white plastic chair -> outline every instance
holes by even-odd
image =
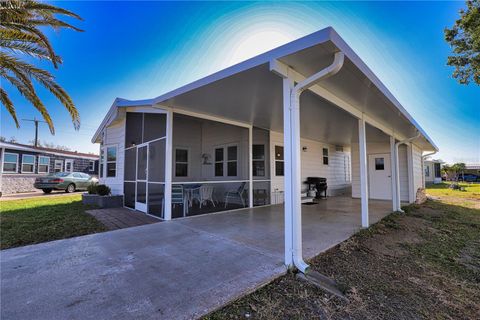
[[[200,208],[202,208],[202,205],[208,203],[209,200],[212,204],[214,208],[215,207],[215,203],[213,199],[213,197],[214,187],[210,185],[202,185],[199,190],[200,200]]]

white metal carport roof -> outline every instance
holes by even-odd
[[[426,151],[439,150],[425,132],[382,83],[336,32],[333,28],[329,27],[284,45],[152,99],[132,101],[117,98],[91,141],[98,142],[99,135],[105,126],[116,117],[118,108],[125,107],[159,105],[211,115],[277,131],[283,131],[282,92],[282,79],[271,68],[279,68],[289,72],[294,72],[297,78],[307,77],[330,64],[335,52],[342,51],[345,55],[345,63],[341,70],[335,75],[323,81],[302,95],[301,106],[302,137],[343,145],[348,145],[356,139],[357,130],[355,117],[365,116],[368,123],[399,139],[409,138],[420,132],[422,136],[414,142]]]

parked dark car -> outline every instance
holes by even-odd
[[[460,173],[458,181],[471,182],[478,182],[480,181],[480,177],[474,174],[467,174],[461,175]]]
[[[45,193],[49,193],[53,190],[64,190],[68,193],[73,192],[77,190],[86,190],[89,185],[98,183],[98,179],[87,174],[79,172],[59,172],[47,176],[36,178],[34,185],[35,188],[40,189]]]

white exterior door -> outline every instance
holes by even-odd
[[[73,161],[72,159],[69,159],[65,160],[65,172],[68,172],[72,173],[73,171]]]
[[[136,180],[136,188],[135,209],[143,212],[147,213],[147,209],[148,179],[148,144],[142,144],[137,147],[137,157]]]
[[[390,154],[386,153],[387,154],[376,154],[368,155],[369,189],[369,198],[375,199],[388,200],[392,200],[391,177],[391,161]]]

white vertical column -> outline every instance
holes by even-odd
[[[363,118],[358,120],[359,138],[359,147],[360,169],[360,179],[361,201],[361,215],[362,227],[367,228],[369,225],[368,200],[368,191],[367,162],[366,143],[365,120]]]
[[[164,196],[165,194],[164,203],[164,220],[171,220],[172,216],[171,212],[172,208],[171,202],[172,192],[172,167],[173,145],[173,114],[172,110],[168,110],[166,118],[166,139],[165,162],[165,185]]]
[[[409,196],[409,202],[412,203],[415,201],[416,197],[416,193],[414,181],[413,164],[413,148],[411,143],[410,142],[407,146],[407,160],[408,165],[407,166],[408,172],[408,176]]]
[[[250,126],[248,130],[249,130],[248,139],[249,146],[248,147],[248,157],[249,165],[248,163],[249,177],[249,207],[253,209],[253,156],[253,144],[252,146],[253,140],[253,126]]]
[[[391,169],[391,183],[392,205],[392,209],[394,212],[397,211],[397,195],[396,186],[397,188],[396,179],[396,168],[397,164],[395,152],[395,138],[392,136],[390,136],[390,147]]]
[[[292,220],[293,216],[292,203],[292,161],[291,157],[292,153],[291,146],[291,91],[294,85],[292,80],[288,78],[283,78],[283,96],[284,138],[284,221],[285,229],[284,233],[285,237],[285,265],[289,268],[293,266],[293,224]]]
[[[309,267],[303,260],[302,254],[303,250],[302,227],[301,189],[301,159],[300,120],[300,93],[291,94],[291,133],[291,163],[292,169],[291,182],[292,186],[291,190],[292,204],[293,243],[293,257],[296,267],[300,269],[303,273]]]

